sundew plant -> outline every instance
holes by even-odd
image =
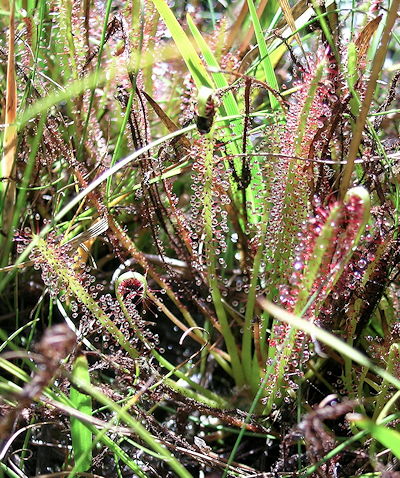
[[[158,0],[11,0],[0,5],[1,104],[0,261],[0,475],[10,477],[224,478],[229,477],[369,477],[398,478],[400,474],[400,374],[399,359],[400,315],[399,168],[400,69],[399,0],[369,2],[260,0],[189,2]]]

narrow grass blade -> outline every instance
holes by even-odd
[[[250,25],[250,28],[247,29],[247,32],[245,37],[240,46],[240,52],[246,52],[248,49],[254,34],[254,29],[253,25]],[[261,18],[264,13],[266,6],[270,4],[269,0],[261,0],[257,8],[257,14],[258,18]],[[247,8],[248,8],[247,2],[246,4]]]
[[[368,368],[400,390],[400,380],[387,372],[387,371],[377,366],[365,355],[349,345],[334,335],[306,320],[302,319],[267,300],[259,297],[258,301],[261,307],[276,318],[286,323],[295,328],[303,331],[319,340],[340,353],[344,356],[349,358],[360,365]]]
[[[92,433],[85,423],[74,417],[70,417],[71,431],[71,435],[72,445],[77,472],[85,472],[91,467],[92,457]],[[71,386],[70,394],[70,398],[74,407],[79,411],[89,416],[92,416],[92,401],[91,397],[75,388]],[[83,382],[90,387],[90,378],[87,359],[83,354],[75,360],[72,372],[72,379]]]
[[[186,132],[192,130],[196,126],[192,125],[175,132],[171,133],[153,142],[134,152],[117,163],[111,168],[108,169],[97,178],[86,188],[77,195],[70,201],[58,213],[54,218],[52,223],[48,223],[40,232],[39,237],[45,237],[53,227],[54,224],[58,222],[70,211],[85,197],[99,185],[122,168],[139,157],[145,152],[152,148]],[[26,260],[33,248],[38,244],[35,237],[19,257],[14,265],[17,267],[21,263]],[[0,293],[6,285],[12,278],[13,275],[11,272],[5,276],[0,283]],[[14,269],[15,274],[16,269]]]
[[[190,30],[208,66],[219,71],[220,67],[219,64],[210,48],[202,36],[200,32],[194,23],[189,13],[186,18]],[[240,114],[240,110],[232,93],[230,92],[224,96],[223,103],[227,115],[233,115]],[[230,86],[223,73],[217,71],[212,73],[212,76],[215,82],[216,88],[222,88]]]
[[[165,460],[168,465],[176,474],[179,478],[194,478],[179,461],[138,421],[129,414],[125,409],[121,407],[115,402],[107,397],[99,390],[95,387],[91,387],[81,380],[76,380],[76,385],[82,388],[87,393],[91,395],[98,402],[106,406],[116,414],[120,420],[124,421],[137,435]]]
[[[316,463],[309,466],[305,469],[300,471],[300,476],[305,477],[312,475],[320,466],[339,454],[340,453],[349,448],[350,445],[358,441],[360,441],[367,435],[367,431],[363,430],[342,442],[337,446],[326,454],[323,458]],[[384,423],[388,423],[400,417],[400,413],[396,415],[391,415],[385,419]]]
[[[170,118],[164,111],[161,107],[149,94],[144,91],[140,92],[142,93],[150,104],[157,115],[167,129],[169,133],[177,131],[180,129]],[[176,138],[174,142],[179,145],[179,148],[182,148],[182,152],[186,150],[190,150],[191,144],[189,140],[183,135]]]
[[[95,425],[88,422],[87,426],[92,432],[96,439],[100,439],[101,442],[115,454],[129,467],[137,474],[139,478],[147,478],[147,475],[141,471],[138,465],[128,455],[125,451],[121,449],[115,441],[104,433],[104,429],[98,430]],[[23,382],[25,383],[29,382],[29,377],[27,373],[7,360],[0,358],[0,367]],[[50,398],[55,403],[60,404],[64,410],[66,406],[72,408],[72,402],[66,395],[59,391],[56,393],[52,392],[50,388],[44,388],[44,395]],[[23,389],[7,379],[6,388],[7,391],[13,393],[20,393]],[[75,476],[73,469],[67,478]],[[28,361],[27,364],[32,366],[32,362]],[[0,375],[0,381],[5,381],[2,378]],[[0,465],[2,462],[0,456]]]
[[[0,330],[0,340],[4,340],[4,341],[0,346],[0,353],[7,347],[13,348],[17,349],[16,345],[12,343],[15,337],[16,337],[23,331],[28,328],[39,320],[38,318],[35,318],[22,326],[15,331],[11,334],[7,334],[6,332],[1,329]]]
[[[198,55],[191,42],[169,7],[164,0],[151,0],[154,4],[167,26],[194,80],[197,87],[206,86],[213,88],[214,86],[212,81],[208,73],[202,63]]]
[[[337,47],[331,32],[331,25],[327,21],[327,20],[323,14],[321,9],[319,5],[315,0],[311,0],[312,5],[321,26],[321,28],[332,51],[333,52],[337,62],[340,64],[340,56],[339,51]]]
[[[281,8],[287,23],[290,28],[294,34],[294,37],[296,41],[301,49],[304,56],[306,59],[306,56],[302,43],[299,33],[295,33],[297,29],[295,23],[291,7],[290,6],[288,0],[278,0],[279,4]]]
[[[264,71],[266,82],[275,90],[279,91],[279,88],[275,73],[270,60],[267,47],[264,36],[257,14],[253,1],[254,0],[247,0],[251,17],[253,24],[257,41],[259,48],[260,55],[262,59],[261,63]],[[274,109],[279,108],[279,103],[273,95],[268,91],[271,108]]]
[[[189,28],[208,66],[215,70],[219,70],[220,67],[216,58],[194,23],[190,15],[187,15],[187,20]],[[240,115],[241,113],[233,93],[229,91],[224,95],[221,109],[224,116],[229,116]],[[217,88],[225,88],[229,86],[224,74],[218,71],[212,73],[212,76]],[[231,127],[235,136],[240,137],[243,133],[243,128],[242,124],[238,122]],[[233,142],[230,147],[234,155],[240,152],[236,142]],[[234,163],[236,170],[240,171],[241,167],[241,162],[239,158],[235,158]],[[256,177],[259,172],[258,166],[253,172],[252,170],[253,177]],[[228,121],[224,124],[231,125]],[[249,190],[249,196],[251,196],[251,192]],[[228,137],[226,141],[230,141]]]
[[[400,433],[383,425],[377,424],[368,418],[358,414],[352,414],[347,416],[348,419],[353,422],[359,427],[368,432],[372,437],[378,441],[387,448],[391,450],[394,455],[400,460]]]

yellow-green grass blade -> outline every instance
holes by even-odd
[[[74,456],[76,472],[84,472],[90,469],[92,461],[92,433],[85,423],[81,422],[78,418],[71,416],[70,420],[72,445]],[[89,416],[92,416],[92,401],[91,397],[74,387],[71,387],[70,394],[70,399],[75,409]],[[77,357],[73,365],[72,376],[74,380],[81,381],[90,387],[90,379],[87,358],[83,355]]]
[[[267,47],[260,23],[257,14],[254,4],[253,0],[247,0],[248,2],[249,10],[254,28],[259,50],[262,60],[261,62],[264,72],[267,84],[279,92],[279,88],[275,73],[270,60]],[[268,91],[271,108],[276,109],[280,106],[279,103],[273,95]]]
[[[160,15],[166,24],[173,38],[178,49],[190,72],[197,87],[206,86],[214,88],[213,82],[203,64],[194,47],[173,13],[167,4],[164,0],[152,0]]]
[[[187,20],[189,28],[197,45],[203,56],[208,67],[216,71],[211,74],[217,88],[225,88],[229,86],[229,84],[224,74],[220,72],[220,66],[213,53],[194,23],[190,15],[187,15]],[[231,116],[240,115],[241,113],[233,93],[229,91],[224,96],[221,108],[221,113],[225,116]],[[230,127],[236,137],[241,137],[243,133],[243,128],[242,123],[238,122],[231,126]],[[230,148],[233,155],[240,153],[238,146],[236,142],[232,142]],[[258,177],[259,173],[258,163],[254,164],[252,172],[252,177]],[[241,171],[241,162],[239,158],[234,158],[234,164],[237,171]],[[254,199],[250,188],[249,193],[249,199],[253,204]],[[251,145],[250,144],[248,150],[252,150]],[[224,124],[231,125],[228,121]]]
[[[383,425],[375,423],[375,422],[361,415],[354,414],[349,417],[351,421],[356,423],[357,426],[366,431],[376,440],[380,442],[382,445],[391,450],[392,453],[400,460],[400,433]]]
[[[216,58],[194,23],[189,13],[186,18],[190,30],[206,62],[207,66],[215,70],[219,70],[220,67]],[[233,96],[232,92],[228,92],[224,97],[223,101],[223,105],[227,115],[235,115],[240,114],[240,111],[234,96]],[[212,77],[217,88],[224,88],[230,86],[224,74],[219,71],[212,72]]]
[[[329,346],[344,356],[349,358],[360,365],[368,368],[398,389],[400,389],[400,380],[383,369],[379,367],[365,355],[356,349],[352,347],[331,333],[317,326],[311,322],[301,318],[293,314],[265,299],[259,297],[258,302],[262,308],[276,318],[290,325],[290,326],[303,331]]]

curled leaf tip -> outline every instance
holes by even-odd
[[[129,293],[134,293],[139,294],[143,297],[145,297],[148,289],[146,277],[141,274],[137,272],[132,271],[128,271],[120,275],[115,284],[115,289],[117,298],[121,298],[125,297]]]
[[[370,203],[370,197],[369,193],[365,187],[361,186],[357,186],[348,190],[345,196],[344,201],[346,203],[348,203],[352,197],[357,196],[364,205],[368,206]]]

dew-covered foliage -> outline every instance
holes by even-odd
[[[5,2],[1,13],[0,68],[2,135],[0,199],[0,470],[1,476],[84,476],[212,478],[289,476],[338,477],[360,476],[396,478],[400,474],[399,393],[400,282],[399,189],[400,40],[397,33],[399,0],[390,3],[302,2],[198,2],[67,0]]]

